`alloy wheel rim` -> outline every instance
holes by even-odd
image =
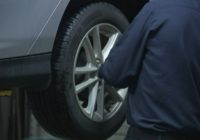
[[[109,119],[116,114],[122,105],[125,99],[127,93],[127,89],[116,89],[111,86],[107,85],[103,79],[99,79],[97,75],[98,70],[102,63],[104,62],[113,46],[114,46],[121,35],[121,32],[114,26],[110,24],[106,23],[102,23],[94,26],[87,32],[81,41],[78,47],[75,57],[73,73],[73,80],[76,97],[78,103],[81,110],[87,118],[94,121],[101,122]]]

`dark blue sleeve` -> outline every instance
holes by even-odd
[[[151,4],[147,3],[144,7],[136,17],[130,25],[128,29],[117,44],[116,45],[111,51],[108,57],[102,66],[100,67],[99,72],[99,77],[105,79],[106,82],[111,85],[116,87],[123,88],[127,87],[138,75],[140,70],[145,51],[145,44],[149,33],[149,29],[148,27],[150,23],[150,19],[152,11]]]

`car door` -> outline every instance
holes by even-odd
[[[32,51],[37,43],[42,38],[47,42],[51,42],[51,44],[43,45],[45,49],[34,50],[34,53],[42,53],[42,51],[50,51],[52,47],[53,42],[60,20],[69,0],[0,0],[0,59],[5,58],[24,56],[32,53]],[[49,26],[51,27],[49,34],[44,34],[43,32],[50,28],[47,27]],[[57,19],[52,17],[57,14]],[[51,38],[51,41],[46,40]],[[50,26],[50,23],[55,23],[53,24]],[[53,22],[52,20],[58,20]]]

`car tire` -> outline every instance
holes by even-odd
[[[95,55],[91,56],[91,50],[82,46],[93,45],[97,42],[94,36],[98,36],[98,32],[101,39],[101,46],[108,46],[107,54],[114,44],[112,41],[116,42],[116,36],[124,31],[128,25],[128,21],[121,11],[112,5],[104,2],[98,2],[86,6],[70,18],[64,15],[64,17],[62,21],[56,38],[52,55],[52,75],[50,87],[45,91],[41,91],[40,93],[28,92],[28,97],[33,113],[41,125],[49,132],[55,136],[63,138],[69,138],[77,140],[104,140],[113,134],[122,124],[125,118],[125,94],[126,90],[117,90],[105,84],[103,80],[97,78],[97,72],[98,68],[105,59],[106,56],[98,56],[98,48],[93,48],[94,54]],[[123,92],[115,96],[113,92],[118,93],[121,91]],[[101,101],[104,108],[99,107]],[[88,38],[90,44],[85,43]],[[99,92],[103,93],[103,96],[100,96]],[[91,93],[97,94],[93,97]],[[87,87],[82,86],[86,84]],[[94,57],[100,57],[98,58],[92,58]],[[94,99],[96,103],[93,102]]]

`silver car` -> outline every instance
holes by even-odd
[[[116,89],[108,85],[102,80],[97,77],[97,72],[100,65],[104,62],[110,51],[115,45],[118,39],[131,21],[144,4],[146,0],[52,0],[0,0],[0,89],[22,88],[27,90],[27,94],[30,106],[35,116],[41,125],[49,132],[57,137],[87,140],[103,140],[110,136],[120,127],[124,120],[125,116],[125,102],[127,89]]]

